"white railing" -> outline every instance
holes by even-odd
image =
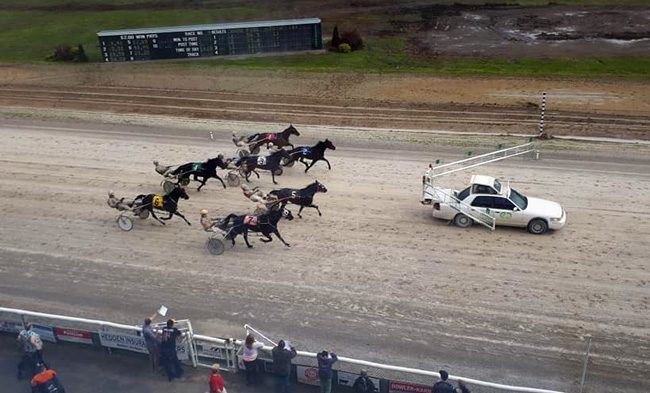
[[[0,307],[0,313],[14,314],[23,322],[25,316],[46,319],[61,322],[66,322],[96,326],[101,328],[112,327],[117,329],[142,331],[141,326],[123,324],[99,320],[58,315],[19,309]],[[191,351],[197,342],[208,342],[223,348],[227,364],[229,368],[236,370],[238,366],[236,353],[243,344],[240,340],[218,338],[191,333],[191,325],[188,321],[190,328],[190,354],[192,362],[195,367],[206,367],[207,365],[196,361],[197,357],[202,355]],[[439,378],[439,373],[432,371],[391,365],[338,356],[339,362],[359,366],[376,368],[382,370],[392,371],[435,378]],[[479,386],[514,392],[545,393],[564,393],[559,391],[494,383],[465,377],[450,375],[448,379],[453,380],[462,379],[465,383]],[[247,331],[253,331],[271,344],[276,343],[249,325],[244,325]],[[316,353],[301,351],[296,351],[300,356],[315,359]],[[265,345],[264,350],[269,351],[274,347]]]

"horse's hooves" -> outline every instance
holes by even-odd
[[[286,244],[285,243],[286,247],[291,247],[291,245],[290,244]]]
[[[253,248],[253,246],[251,245],[246,246],[249,248]]]

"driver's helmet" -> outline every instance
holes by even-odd
[[[201,209],[200,211],[200,215],[203,216],[207,215],[208,213],[209,212],[205,209]]]

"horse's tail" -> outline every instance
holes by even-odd
[[[222,227],[224,227],[228,225],[231,219],[232,219],[238,216],[237,215],[233,213],[231,213],[221,220],[220,225]]]
[[[247,137],[246,138],[246,142],[249,143],[250,143],[257,138],[260,134],[258,133],[254,134],[253,134]]]

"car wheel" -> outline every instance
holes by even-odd
[[[548,230],[548,225],[546,221],[542,219],[537,218],[530,221],[528,225],[528,230],[530,233],[538,235],[543,234]]]
[[[470,227],[473,223],[473,221],[471,218],[464,214],[457,214],[454,218],[453,223],[457,226],[461,228],[466,228]]]

